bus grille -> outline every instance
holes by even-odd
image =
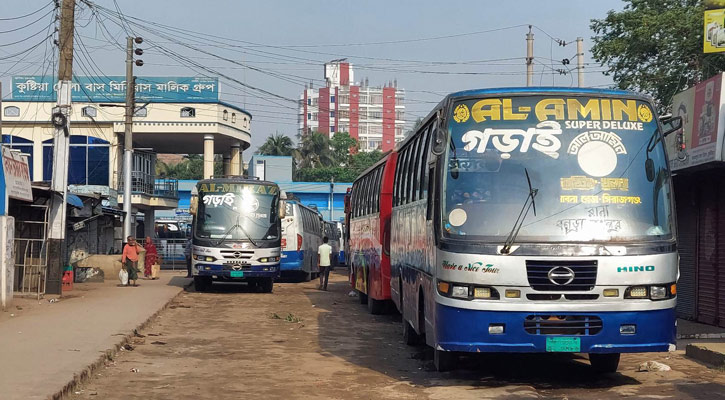
[[[524,328],[527,333],[537,335],[594,335],[599,333],[602,329],[602,322],[600,318],[596,316],[576,315],[566,315],[562,316],[550,315],[528,315],[524,322]]]
[[[528,282],[534,290],[543,291],[589,291],[593,289],[596,283],[597,271],[597,260],[591,261],[527,261],[526,263]],[[570,274],[570,280],[566,275]]]

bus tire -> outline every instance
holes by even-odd
[[[195,291],[200,292],[204,292],[210,289],[212,285],[212,282],[210,278],[206,277],[199,276],[195,276],[194,279],[194,287]]]
[[[591,353],[589,356],[590,363],[593,369],[598,372],[603,373],[613,373],[617,371],[620,358],[620,353],[609,353],[605,354]]]
[[[411,324],[404,317],[402,322],[403,326],[403,340],[406,345],[411,346],[415,346],[421,344],[421,337],[415,331]]]
[[[379,315],[383,313],[385,307],[385,303],[384,301],[375,299],[369,296],[368,295],[367,303],[367,307],[370,314],[375,315]]]
[[[312,278],[312,273],[310,272],[303,272],[303,281],[306,282],[310,282]]]
[[[362,292],[363,291],[358,291],[358,297],[361,305],[362,304],[367,304],[369,299],[368,300],[368,295]]]
[[[445,372],[450,371],[455,369],[458,359],[458,354],[454,352],[434,349],[434,366],[438,372]]]
[[[259,282],[258,282],[261,289],[263,293],[271,293],[273,290],[274,279],[272,278],[266,278]]]

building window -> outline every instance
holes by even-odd
[[[336,126],[332,125],[330,127],[330,132],[333,133],[335,132],[335,127]]]
[[[311,105],[312,101],[311,98],[308,98],[307,101],[307,105]]]
[[[30,177],[32,182],[33,174],[33,142],[30,140],[16,136],[8,135],[2,135],[2,145],[15,150],[19,150],[21,154],[26,155],[28,160]]]
[[[232,113],[231,116],[231,121],[232,123],[236,123],[236,113]]]
[[[307,119],[310,120],[311,120],[312,116],[312,115],[311,113],[307,113]]]
[[[147,107],[140,107],[136,108],[134,113],[134,117],[145,117],[148,115],[148,111]]]
[[[331,96],[330,97],[330,103],[334,103],[335,101],[335,96],[333,95]]]
[[[330,111],[330,118],[335,118],[335,111]]]
[[[95,118],[97,115],[97,109],[91,106],[87,106],[82,108],[82,116],[85,117]]]
[[[223,110],[223,120],[226,121],[228,120],[228,112],[227,110]]]
[[[191,107],[182,107],[180,113],[180,117],[195,117],[195,109]]]
[[[85,185],[96,185],[107,186],[109,183],[109,177],[110,143],[102,139],[78,135],[72,135],[69,139],[70,143],[69,150],[68,179],[68,184]],[[52,180],[53,158],[53,139],[43,140],[43,180],[48,181]]]
[[[4,116],[9,117],[16,117],[20,116],[20,111],[19,107],[13,106],[8,106],[4,108]]]

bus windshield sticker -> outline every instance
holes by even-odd
[[[578,163],[581,169],[590,176],[599,177],[607,176],[615,170],[617,165],[617,155],[627,154],[626,149],[620,137],[613,132],[595,131],[588,131],[578,135],[572,140],[567,149],[567,153],[573,155],[577,156]]]
[[[484,153],[488,145],[489,139],[492,138],[492,143],[495,148],[502,153],[500,158],[509,159],[511,153],[521,144],[519,152],[527,152],[530,146],[536,150],[541,152],[552,158],[557,159],[559,155],[558,151],[561,147],[561,143],[558,137],[562,132],[560,124],[554,121],[544,121],[537,124],[535,128],[530,128],[526,130],[518,129],[501,129],[487,128],[482,132],[478,130],[471,130],[467,132],[462,136],[462,140],[465,144],[464,151],[471,151],[475,148],[477,153]],[[514,135],[518,135],[522,136],[522,140],[514,137]],[[533,137],[536,136],[536,142],[532,144]]]
[[[221,195],[213,195],[205,194],[202,198],[204,205],[216,207],[224,204],[230,207],[234,205],[234,200],[235,196],[234,193],[228,193]]]

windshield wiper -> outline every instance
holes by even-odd
[[[243,215],[237,213],[237,218],[235,224],[228,229],[227,231],[222,237],[216,244],[215,247],[219,247],[227,238],[234,228],[239,228],[247,238],[255,247],[259,247],[257,243],[253,240],[243,227],[239,223],[239,217]]]
[[[509,254],[512,246],[530,209],[533,207],[534,216],[536,216],[535,198],[539,190],[532,187],[529,175],[527,169],[524,168],[529,190],[526,200],[515,222],[513,227],[506,240],[499,254]]]

